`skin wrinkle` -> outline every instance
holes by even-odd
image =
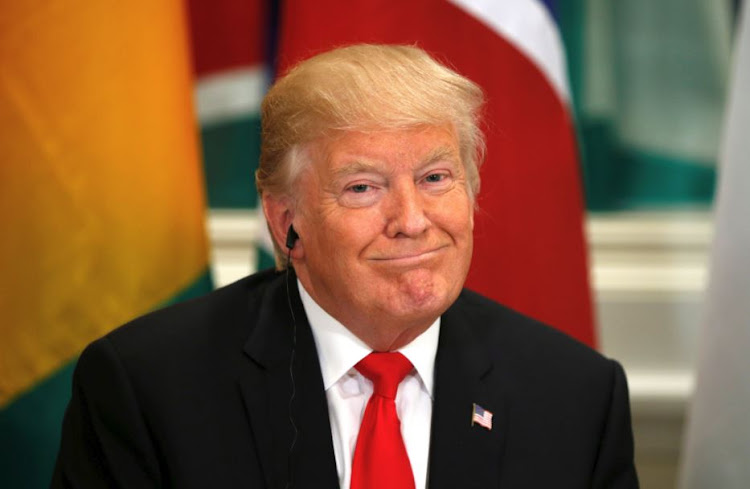
[[[377,162],[369,162],[361,160],[355,160],[346,166],[333,170],[334,181],[357,173],[374,173],[379,172],[388,173],[388,168],[378,164]],[[445,147],[439,147],[434,149],[431,153],[424,158],[425,162],[421,167],[416,169],[415,174],[420,172],[424,168],[429,166],[440,160],[460,161],[459,156],[451,148]]]
[[[321,151],[320,144],[315,145],[314,141],[293,145],[289,152],[286,179],[288,188],[292,189],[289,196],[293,198],[298,195],[298,184],[309,168],[309,163],[315,157],[329,157],[325,152]],[[448,159],[455,159],[462,162],[462,170],[461,178],[467,189],[472,202],[476,207],[476,194],[471,186],[476,185],[478,189],[478,181],[471,183],[466,180],[466,162],[460,158],[466,153],[465,148],[459,144],[458,151],[448,148],[435,148],[434,154],[426,159],[431,161],[440,159],[444,157]],[[416,125],[388,131],[373,129],[335,129],[321,135],[319,140],[326,141],[322,144],[327,147],[353,132],[359,132],[363,134],[390,132],[394,133],[413,130],[419,130],[435,126]],[[338,171],[344,176],[358,171],[355,165],[359,165],[359,162],[352,162],[353,168],[343,168]],[[446,122],[445,126],[450,126],[452,131],[457,132],[454,124]],[[366,172],[366,163],[362,162],[362,170]],[[313,156],[313,152],[318,153]]]

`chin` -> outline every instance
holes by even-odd
[[[391,308],[395,307],[396,312],[403,318],[425,319],[429,317],[432,322],[447,309],[454,302],[460,291],[460,287],[456,290],[448,284],[446,280],[434,278],[427,273],[420,276],[405,277],[400,281],[394,297],[388,302]]]

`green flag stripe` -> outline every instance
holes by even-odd
[[[209,207],[214,208],[253,208],[257,206],[257,192],[255,187],[254,174],[257,167],[260,150],[260,119],[258,113],[232,120],[205,126],[201,131]]]
[[[589,210],[600,211],[646,208],[667,208],[678,205],[709,205],[713,198],[716,176],[712,162],[697,161],[657,154],[618,143],[610,122],[602,120],[587,120],[581,123],[584,143],[585,162],[602,162],[607,164],[586,164],[585,169],[587,206]]]
[[[0,412],[0,488],[9,489],[33,489],[49,487],[56,456],[59,447],[61,423],[71,392],[71,381],[75,363],[74,359],[30,390],[13,401]],[[208,269],[196,280],[163,306],[208,293],[212,288],[212,281]]]

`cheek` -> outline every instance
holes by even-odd
[[[354,256],[358,256],[368,244],[368,238],[372,233],[372,226],[366,218],[351,219],[350,216],[337,215],[324,220],[312,231],[318,235],[318,242],[321,249],[329,261],[343,261]]]
[[[376,238],[384,229],[382,214],[376,206],[368,209],[348,210],[341,212],[331,216],[325,222],[322,229],[326,229],[334,236],[342,242],[350,246],[359,246],[363,247]]]
[[[473,231],[474,223],[474,216],[472,207],[466,201],[463,200],[447,205],[446,212],[443,216],[443,221],[447,230],[458,240],[462,238],[470,237]]]

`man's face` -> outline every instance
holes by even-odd
[[[297,207],[293,222],[300,237],[300,248],[293,264],[305,288],[324,309],[371,346],[378,349],[397,348],[419,334],[450,306],[459,294],[468,271],[472,252],[473,204],[469,196],[456,136],[452,130],[441,126],[418,129],[364,133],[351,132],[337,138],[313,144],[310,148],[311,165],[301,173],[298,183]]]

